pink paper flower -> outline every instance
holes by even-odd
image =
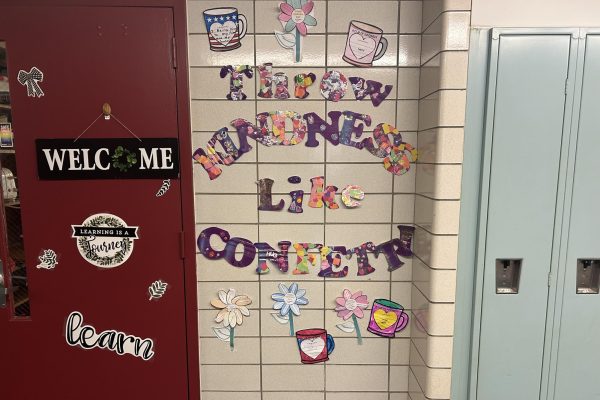
[[[286,32],[292,32],[295,28],[303,36],[307,36],[307,26],[314,26],[318,23],[315,18],[308,14],[312,11],[314,4],[312,0],[287,0],[286,2],[282,2],[280,5],[281,14],[278,16],[279,20],[286,23],[284,28]]]
[[[368,304],[367,296],[362,294],[362,291],[357,291],[356,293],[352,294],[348,289],[344,289],[342,297],[336,298],[336,303],[338,304],[335,309],[337,312],[338,317],[340,317],[344,320],[348,320],[353,314],[358,318],[363,318],[364,316],[363,310],[367,308]]]

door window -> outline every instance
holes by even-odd
[[[0,157],[2,197],[3,210],[1,210],[0,233],[1,239],[0,254],[4,267],[5,279],[9,296],[8,301],[15,317],[27,317],[31,315],[30,310],[28,284],[25,263],[25,256],[21,218],[20,199],[18,189],[18,179],[14,141],[9,84],[8,79],[6,42],[0,42]]]

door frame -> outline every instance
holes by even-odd
[[[462,266],[457,272],[454,329],[451,398],[477,400],[477,373],[479,353],[479,340],[483,293],[484,254],[486,234],[487,192],[490,170],[492,113],[490,107],[494,100],[495,82],[488,81],[488,77],[495,76],[498,56],[499,35],[571,35],[571,46],[565,106],[573,105],[577,64],[577,49],[580,32],[578,28],[472,28],[470,35],[466,113],[462,173],[458,264]],[[546,327],[547,331],[554,332],[556,328],[553,317],[558,287],[557,283],[559,259],[563,257],[558,246],[554,246],[552,258]],[[547,395],[550,360],[553,340],[545,341],[541,398]],[[554,243],[559,242],[564,202],[563,198],[557,201],[556,225],[559,233],[555,234]],[[563,149],[560,166],[561,186],[565,184],[564,171],[567,167],[568,150]],[[572,109],[565,109],[563,132],[572,129]]]
[[[186,157],[186,153],[192,155],[192,141],[190,107],[187,48],[188,46],[186,0],[3,0],[0,11],[7,8],[23,8],[40,6],[75,7],[139,7],[168,8],[172,9],[175,40],[177,118],[179,138],[180,170],[181,200],[183,237],[185,312],[186,332],[188,399],[200,399],[200,377],[197,300],[196,257],[195,223],[192,156]]]

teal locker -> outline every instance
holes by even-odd
[[[486,114],[486,154],[484,165],[488,170],[482,183],[483,201],[484,240],[479,245],[480,258],[483,262],[483,279],[476,394],[480,400],[539,400],[549,291],[549,276],[551,271],[556,213],[560,186],[561,156],[563,149],[563,123],[565,119],[565,89],[570,66],[571,34],[532,35],[522,34],[500,34],[492,40]]]
[[[572,184],[568,236],[564,236],[567,244],[564,268],[564,285],[562,289],[562,302],[558,340],[558,355],[556,359],[556,377],[554,393],[554,400],[600,399],[600,385],[597,381],[598,361],[600,357],[600,296],[598,292],[598,281],[600,268],[600,190],[600,35],[588,35],[585,44],[581,43],[580,57],[584,57],[582,71],[580,68],[581,91],[578,128],[577,132]]]

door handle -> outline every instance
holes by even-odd
[[[5,285],[4,275],[2,261],[0,261],[0,308],[5,308],[6,306],[8,291]]]

